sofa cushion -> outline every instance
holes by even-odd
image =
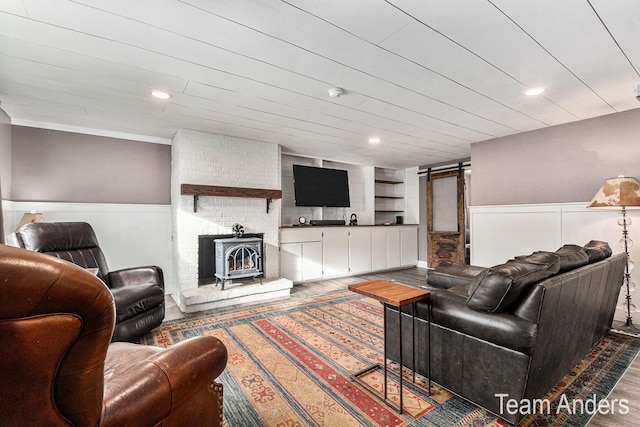
[[[540,267],[550,271],[553,275],[559,273],[561,265],[560,264],[560,258],[557,254],[553,252],[543,251],[538,251],[529,255],[516,257],[516,261],[521,262],[537,265]]]
[[[581,246],[570,244],[566,244],[555,252],[560,258],[560,273],[561,273],[589,264],[589,257],[586,250]]]
[[[510,262],[492,267],[483,273],[479,274],[470,284],[467,303],[469,307],[475,310],[493,312],[506,309],[513,303],[532,285],[553,275],[552,271],[535,264],[515,261]]]
[[[612,251],[608,243],[603,241],[591,240],[584,247],[588,255],[589,263],[597,262],[609,257],[612,255]]]
[[[469,284],[477,275],[485,271],[486,267],[482,267],[467,265],[460,265],[456,266],[439,266],[428,271],[426,276],[427,284],[431,287],[445,289],[465,284]]]
[[[466,335],[525,354],[531,355],[536,342],[536,324],[507,312],[493,313],[473,310],[466,304],[466,295],[449,290],[435,290],[430,297],[432,307],[431,311],[433,323]],[[417,314],[420,318],[426,318],[427,301],[416,302]]]

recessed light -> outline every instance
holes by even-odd
[[[368,142],[374,144],[378,143],[382,140],[378,137],[371,137],[373,138],[369,138]]]
[[[545,88],[541,87],[536,87],[538,88],[533,88],[529,89],[524,92],[524,95],[529,96],[533,96],[541,94],[545,91]]]
[[[168,99],[172,96],[168,93],[163,91],[158,90],[154,90],[150,92],[153,96],[161,99]]]

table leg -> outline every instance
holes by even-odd
[[[403,410],[403,367],[402,346],[402,337],[403,333],[402,326],[402,311],[401,306],[398,309],[399,338],[399,413],[402,414]]]
[[[412,382],[415,383],[415,367],[416,353],[415,332],[415,302],[411,304],[412,314]]]
[[[401,414],[403,413],[403,388],[404,383],[403,374],[403,345],[402,322],[402,311],[401,307],[391,306],[383,302],[383,336],[384,340],[383,351],[383,361],[382,365],[379,363],[369,366],[351,375],[351,380],[357,383],[364,388]],[[388,332],[386,327],[387,323],[387,307],[392,307],[398,310],[398,325],[399,335],[398,339],[399,385],[399,405],[388,398],[388,378],[387,355],[387,336]],[[382,369],[384,373],[383,389],[383,393],[375,389],[361,379],[360,376],[377,369]],[[430,381],[429,384],[429,390],[425,390],[425,388],[415,383],[415,362],[416,358],[415,333],[415,318],[416,308],[412,302],[412,350],[413,354],[412,367],[413,383],[422,390],[430,393]],[[430,358],[429,360],[429,382],[430,380]],[[428,348],[430,352],[430,345]]]
[[[383,392],[385,402],[387,399],[387,353],[386,349],[387,337],[387,330],[386,326],[387,320],[386,321],[387,313],[387,304],[383,304],[383,343],[384,341],[383,350],[383,357],[384,377]]]
[[[427,344],[428,348],[427,350],[428,356],[428,365],[427,369],[428,379],[428,395],[431,396],[431,376],[432,378],[431,369],[431,327],[432,305],[430,299],[427,303],[427,308],[428,316],[427,314],[428,330],[428,340]]]

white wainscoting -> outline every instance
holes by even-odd
[[[5,235],[12,233],[22,217],[23,213],[35,210],[42,213],[48,222],[81,221],[90,223],[94,229],[101,247],[105,255],[110,270],[147,265],[158,265],[164,270],[166,294],[173,293],[172,275],[171,234],[171,205],[100,204],[33,202],[14,202],[3,200],[3,207]]]
[[[505,262],[517,255],[527,254],[539,250],[553,251],[565,244],[583,245],[592,240],[600,240],[608,242],[615,254],[623,251],[618,242],[622,236],[621,227],[617,225],[617,220],[620,216],[620,211],[587,209],[588,202],[572,203],[488,206],[470,206],[470,222],[471,264],[487,267]],[[640,211],[631,210],[627,212],[634,223],[629,227],[629,237],[637,243],[634,247],[630,248],[630,256],[638,267],[631,274],[632,281],[640,284]],[[625,310],[617,309],[615,320],[624,320],[626,316]],[[636,290],[632,295],[634,303],[640,307],[640,291]],[[639,323],[640,313],[635,314],[635,324]],[[623,298],[619,298],[619,307],[623,302]],[[621,295],[624,296],[625,291],[624,286]]]

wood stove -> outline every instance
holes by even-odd
[[[256,237],[234,237],[230,238],[222,238],[214,240],[215,252],[215,269],[216,285],[219,278],[222,285],[224,291],[225,281],[243,278],[262,278],[263,274],[262,263],[263,265],[262,249],[263,243],[262,238]]]

